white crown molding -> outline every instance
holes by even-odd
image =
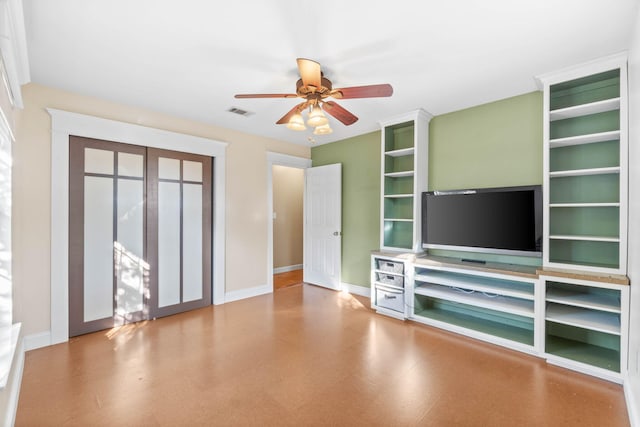
[[[13,102],[15,107],[23,108],[23,103],[21,93],[21,86],[26,83],[30,82],[30,70],[28,56],[22,0],[0,0],[0,44],[0,52],[5,68]]]

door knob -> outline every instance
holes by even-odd
[[[337,231],[333,232],[333,235],[336,236],[340,236],[341,234],[341,232],[340,231]]]

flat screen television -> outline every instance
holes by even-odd
[[[440,249],[538,257],[542,256],[542,187],[538,186],[505,187],[448,191],[432,191],[422,193],[422,248],[427,249]]]

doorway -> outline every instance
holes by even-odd
[[[303,208],[304,200],[304,169],[278,165],[272,165],[273,203],[273,271],[274,291],[286,287],[302,283],[303,277],[303,218],[304,212]]]
[[[212,161],[210,157],[80,137],[71,136],[69,154],[69,213],[69,337],[146,319],[160,317],[202,307],[211,304],[211,176]]]
[[[273,170],[274,166],[283,166],[289,168],[299,169],[303,174],[306,169],[311,167],[311,160],[304,158],[278,153],[269,152],[267,154],[267,218],[269,218],[268,225],[267,254],[267,286],[272,293],[274,289],[274,222],[273,218],[274,208],[274,181]],[[303,225],[303,240],[304,238],[304,223]],[[304,209],[304,197],[303,199],[303,211]]]

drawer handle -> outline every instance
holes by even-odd
[[[394,276],[391,276],[387,275],[386,278],[388,280],[394,280]]]
[[[385,299],[395,299],[398,298],[394,295],[391,295],[385,294]]]
[[[390,262],[388,262],[386,263],[387,267],[392,267],[393,269],[394,265],[394,264]]]

